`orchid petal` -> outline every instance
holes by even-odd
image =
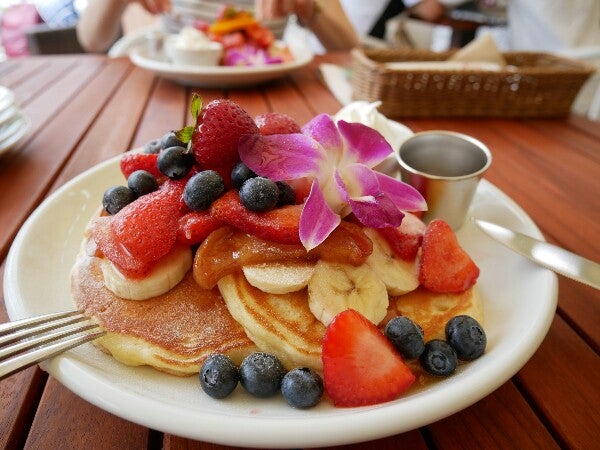
[[[314,139],[320,143],[328,153],[334,153],[335,157],[333,158],[340,158],[343,145],[342,138],[334,121],[328,114],[320,114],[314,118],[302,127],[302,133]]]
[[[304,205],[300,219],[299,233],[300,239],[307,251],[312,249],[324,241],[334,229],[338,226],[341,221],[340,216],[334,213],[327,204],[320,188],[319,183],[315,180],[312,185],[310,193]]]
[[[278,181],[317,175],[321,169],[322,161],[325,157],[323,149],[319,143],[309,137],[299,133],[283,134],[267,136],[256,135],[246,135],[241,137],[238,146],[238,150],[241,160],[252,170],[259,175]]]
[[[392,199],[381,190],[376,173],[366,166],[361,164],[352,164],[345,168],[342,176],[344,184],[348,193],[348,197],[347,201],[351,208],[354,214],[363,225],[373,228],[392,227],[398,227],[402,221],[404,214],[397,206]]]
[[[418,190],[408,184],[386,175],[379,172],[374,172],[379,184],[380,188],[394,203],[399,209],[406,211],[425,211],[428,209],[426,201]]]
[[[379,132],[367,126],[360,123],[351,123],[340,120],[338,124],[339,131],[346,143],[343,164],[350,164],[355,162],[359,162],[369,167],[373,167],[383,161],[392,151],[391,146]]]

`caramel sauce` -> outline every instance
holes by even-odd
[[[363,264],[372,251],[372,242],[359,226],[348,222],[342,222],[322,244],[308,252],[301,244],[281,244],[263,240],[245,233],[232,227],[225,226],[211,233],[202,243],[195,255],[193,268],[194,278],[201,287],[207,289],[213,288],[220,279],[240,269],[244,266],[272,262],[298,262],[315,261],[321,259],[332,262],[346,263],[357,266]]]

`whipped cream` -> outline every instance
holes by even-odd
[[[381,105],[380,101],[371,103],[364,101],[354,101],[345,106],[333,116],[335,121],[343,120],[347,122],[358,122],[375,129],[381,133],[391,146],[394,151],[397,151],[402,143],[414,133],[409,128],[395,121],[389,119],[376,109]]]
[[[172,37],[170,43],[174,48],[192,50],[213,49],[218,48],[222,48],[222,44],[211,40],[205,33],[191,26],[186,26],[176,35]]]

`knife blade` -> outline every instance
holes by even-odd
[[[528,258],[539,265],[567,277],[600,290],[600,264],[573,253],[557,246],[531,237],[490,222],[478,219],[472,218],[473,222],[486,234],[512,250]]]

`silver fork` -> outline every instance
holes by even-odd
[[[68,312],[53,313],[6,323],[0,325],[0,379],[52,357],[84,343],[102,336],[105,332],[80,311],[66,311]]]

